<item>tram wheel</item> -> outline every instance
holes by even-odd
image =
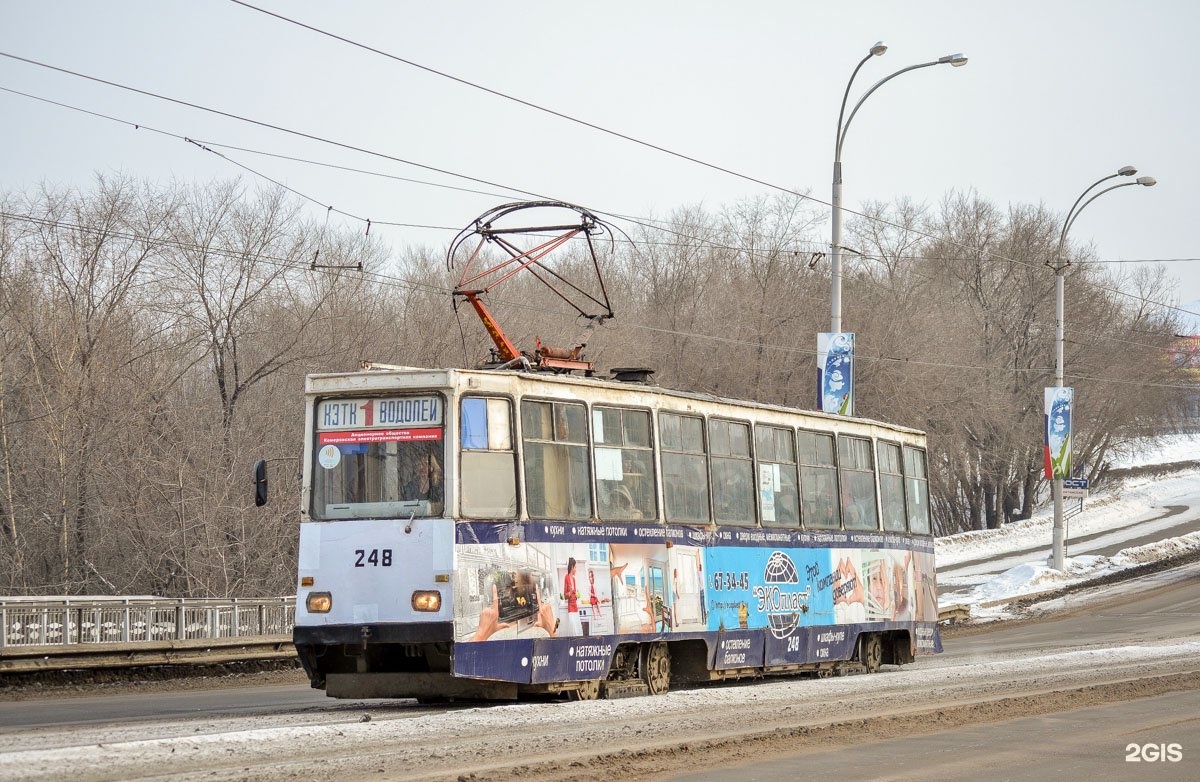
[[[652,695],[665,693],[669,689],[671,666],[669,649],[666,643],[660,642],[646,645],[643,650],[642,663],[642,678]]]
[[[600,693],[600,679],[581,682],[577,688],[571,691],[570,696],[571,700],[583,701],[598,700]]]
[[[875,633],[864,634],[860,639],[859,660],[868,673],[875,673],[879,671],[882,661],[882,646],[879,634]]]

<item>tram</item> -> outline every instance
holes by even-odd
[[[879,422],[665,389],[637,371],[601,378],[513,370],[395,368],[311,375],[307,379],[295,645],[312,685],[337,698],[513,699],[527,693],[563,693],[579,699],[665,693],[673,684],[800,673],[820,676],[912,662],[917,654],[940,652],[924,433]]]

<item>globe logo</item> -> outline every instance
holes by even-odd
[[[798,571],[792,559],[783,551],[774,551],[769,557],[764,570],[764,583],[789,584],[799,583]]]
[[[781,639],[789,637],[799,625],[801,613],[808,610],[808,598],[810,593],[807,586],[803,592],[791,591],[786,592],[778,585],[798,584],[800,581],[797,569],[792,559],[784,551],[773,551],[764,568],[764,586],[756,587],[753,591],[758,600],[759,611],[767,614],[769,629],[774,637]]]

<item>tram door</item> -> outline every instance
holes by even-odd
[[[672,552],[672,583],[674,620],[676,629],[687,625],[699,625],[703,623],[701,608],[700,551],[676,547]]]

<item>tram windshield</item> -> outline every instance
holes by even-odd
[[[327,399],[317,402],[312,480],[312,516],[319,519],[402,518],[442,515],[444,505],[443,463],[444,457],[444,405],[440,395],[363,399]]]

